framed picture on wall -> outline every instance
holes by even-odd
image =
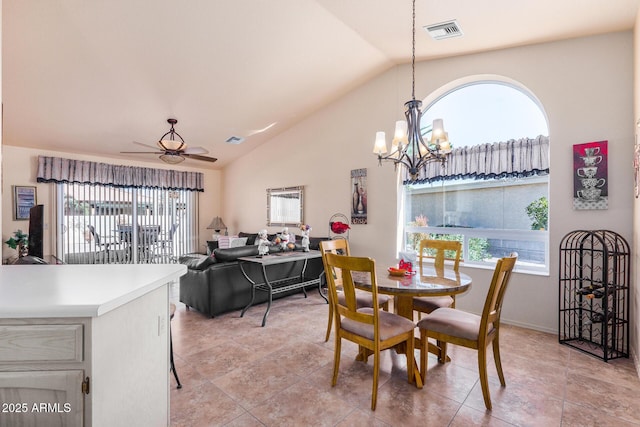
[[[607,141],[599,141],[580,144],[573,145],[573,171],[574,177],[573,200],[574,209],[579,210],[604,209],[608,209],[608,145]]]
[[[13,186],[13,202],[14,220],[28,220],[31,207],[35,206],[37,203],[36,190],[36,186]]]
[[[351,199],[351,224],[367,224],[367,195],[368,191],[367,184],[367,168],[362,169],[351,170],[351,186],[352,190]]]

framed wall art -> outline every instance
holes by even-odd
[[[13,186],[13,202],[14,220],[28,220],[31,207],[35,206],[37,204],[36,191],[36,186]]]
[[[367,224],[367,168],[362,169],[357,169],[351,171],[351,219],[351,224]]]
[[[581,144],[577,144],[573,145],[573,173],[574,177],[573,200],[573,205],[575,210],[608,209],[608,141],[598,141]]]

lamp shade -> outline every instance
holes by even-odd
[[[184,142],[178,140],[172,139],[164,139],[160,141],[159,140],[158,145],[161,149],[169,151],[175,151],[179,150],[185,145]]]
[[[385,132],[379,131],[380,132],[376,132],[376,137],[374,147],[374,153],[377,154],[383,154],[387,152],[386,141],[385,136]]]
[[[399,144],[405,147],[408,143],[407,127],[407,123],[404,119],[399,121],[396,121],[393,141],[393,145],[397,147]]]
[[[443,141],[446,136],[443,125],[443,120],[441,119],[437,119],[433,120],[431,140],[432,144],[437,144],[439,140],[440,141]]]
[[[182,156],[178,154],[173,154],[167,153],[159,156],[160,159],[164,162],[170,164],[175,164],[180,163],[186,159]]]
[[[218,231],[222,229],[226,229],[227,228],[220,216],[216,216],[207,227],[207,229],[212,229]]]

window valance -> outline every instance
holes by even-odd
[[[117,165],[87,161],[67,159],[54,157],[39,156],[38,165],[37,182],[52,183],[73,183],[110,186],[117,187],[158,188],[173,190],[203,191],[203,173]]]
[[[423,183],[464,178],[479,179],[488,179],[512,177],[521,177],[549,174],[549,138],[545,136],[539,136],[534,139],[525,138],[503,142],[490,143],[453,149],[443,166],[440,162],[430,162],[421,170],[417,180],[411,181],[407,173],[404,183]]]

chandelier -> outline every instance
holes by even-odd
[[[448,139],[448,135],[444,130],[442,119],[434,119],[431,130],[431,138],[428,144],[423,140],[420,124],[422,115],[421,107],[422,102],[415,99],[415,0],[413,0],[412,21],[412,99],[404,104],[406,108],[405,115],[407,121],[397,121],[391,147],[391,151],[388,155],[385,136],[385,132],[377,132],[374,147],[374,152],[378,157],[380,166],[383,160],[393,162],[395,166],[402,165],[406,168],[412,180],[416,180],[420,170],[425,167],[427,163],[434,161],[440,161],[443,165],[452,149]]]

